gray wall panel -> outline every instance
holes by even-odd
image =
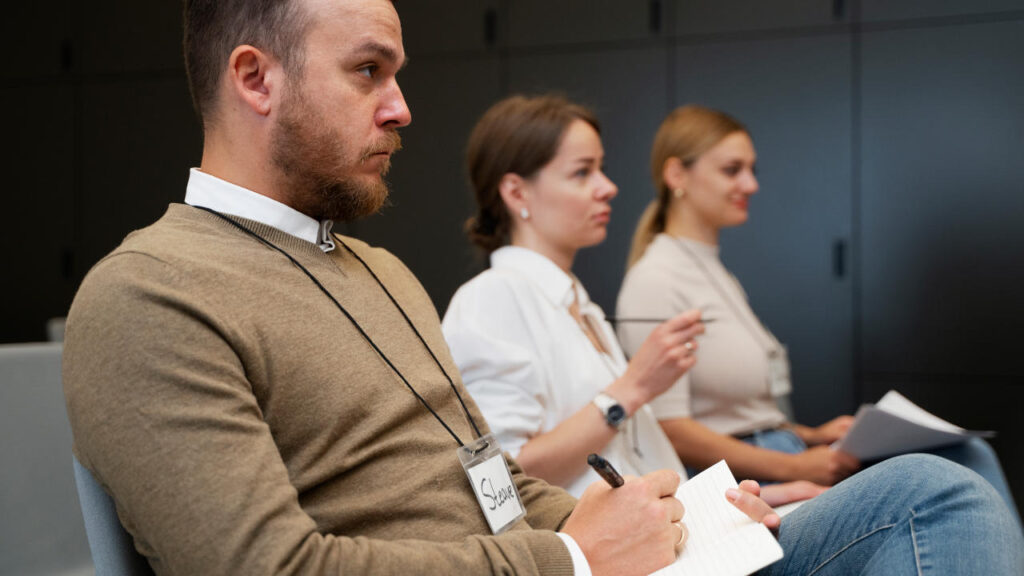
[[[866,372],[881,373],[1024,375],[1017,355],[1024,316],[1024,232],[1020,224],[1024,209],[1024,168],[1019,151],[1024,143],[1024,109],[1021,105],[1024,75],[1019,56],[1024,52],[1024,21],[865,34],[864,41],[863,109],[864,367]]]

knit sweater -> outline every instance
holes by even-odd
[[[561,490],[527,476],[509,459],[528,516],[507,533],[492,537],[456,454],[457,443],[311,280],[282,255],[213,214],[183,205],[172,205],[157,223],[133,234],[92,269],[81,286],[70,311],[65,342],[64,383],[76,455],[113,497],[122,522],[158,574],[572,574],[571,559],[556,531],[576,502]],[[343,247],[326,254],[312,244],[257,222],[235,219],[299,260],[352,316],[417,391],[464,442],[474,437],[471,425],[443,373],[369,272]],[[486,423],[464,388],[443,339],[435,309],[414,276],[392,254],[343,237],[386,285],[451,377],[484,434]]]

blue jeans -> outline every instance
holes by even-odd
[[[779,540],[785,553],[784,558],[757,573],[764,576],[799,575],[829,576],[834,575],[1019,575],[1024,574],[1024,540],[1014,518],[994,488],[977,474],[964,467],[931,455],[912,454],[890,458],[851,477],[793,511],[784,518],[779,533]]]
[[[997,456],[989,444],[980,438],[972,438],[964,443],[928,450],[922,453],[937,455],[962,465],[976,472],[988,481],[996,490],[1007,504],[1018,526],[1022,526],[1020,516]],[[763,448],[794,454],[804,451],[807,447],[794,432],[783,429],[775,429],[756,433],[743,440],[749,444]],[[874,465],[878,462],[864,462],[865,467]]]

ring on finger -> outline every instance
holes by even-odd
[[[676,521],[672,523],[680,530],[680,534],[679,538],[675,544],[675,548],[679,548],[684,542],[686,538],[687,532],[685,525],[682,521]]]
[[[684,347],[689,351],[693,351],[695,346],[694,342],[691,340],[689,340],[684,343]]]

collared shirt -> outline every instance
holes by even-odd
[[[523,247],[504,247],[491,254],[491,268],[463,285],[454,295],[441,326],[465,384],[504,449],[516,456],[528,440],[553,428],[588,405],[600,392],[624,373],[628,363],[601,308],[591,301],[581,285],[546,257]],[[640,475],[666,467],[684,474],[679,458],[646,405],[633,415],[601,453],[622,473]],[[575,290],[581,315],[588,316],[608,355],[598,351],[569,312]],[[589,468],[564,486],[576,496],[600,477]]]
[[[325,252],[329,252],[336,247],[330,232],[333,225],[333,220],[318,221],[282,203],[263,195],[233,184],[206,173],[196,168],[192,168],[187,186],[185,201],[189,205],[205,207],[220,212],[260,222],[317,245]]]
[[[193,168],[187,185],[185,201],[189,205],[205,207],[226,214],[237,216],[265,224],[302,239],[318,245],[324,252],[329,252],[336,247],[330,232],[333,223],[330,219],[320,222],[288,206],[263,195],[233,184]],[[571,536],[560,532],[556,533],[566,546],[571,556],[575,576],[591,576],[589,565],[580,547]]]

